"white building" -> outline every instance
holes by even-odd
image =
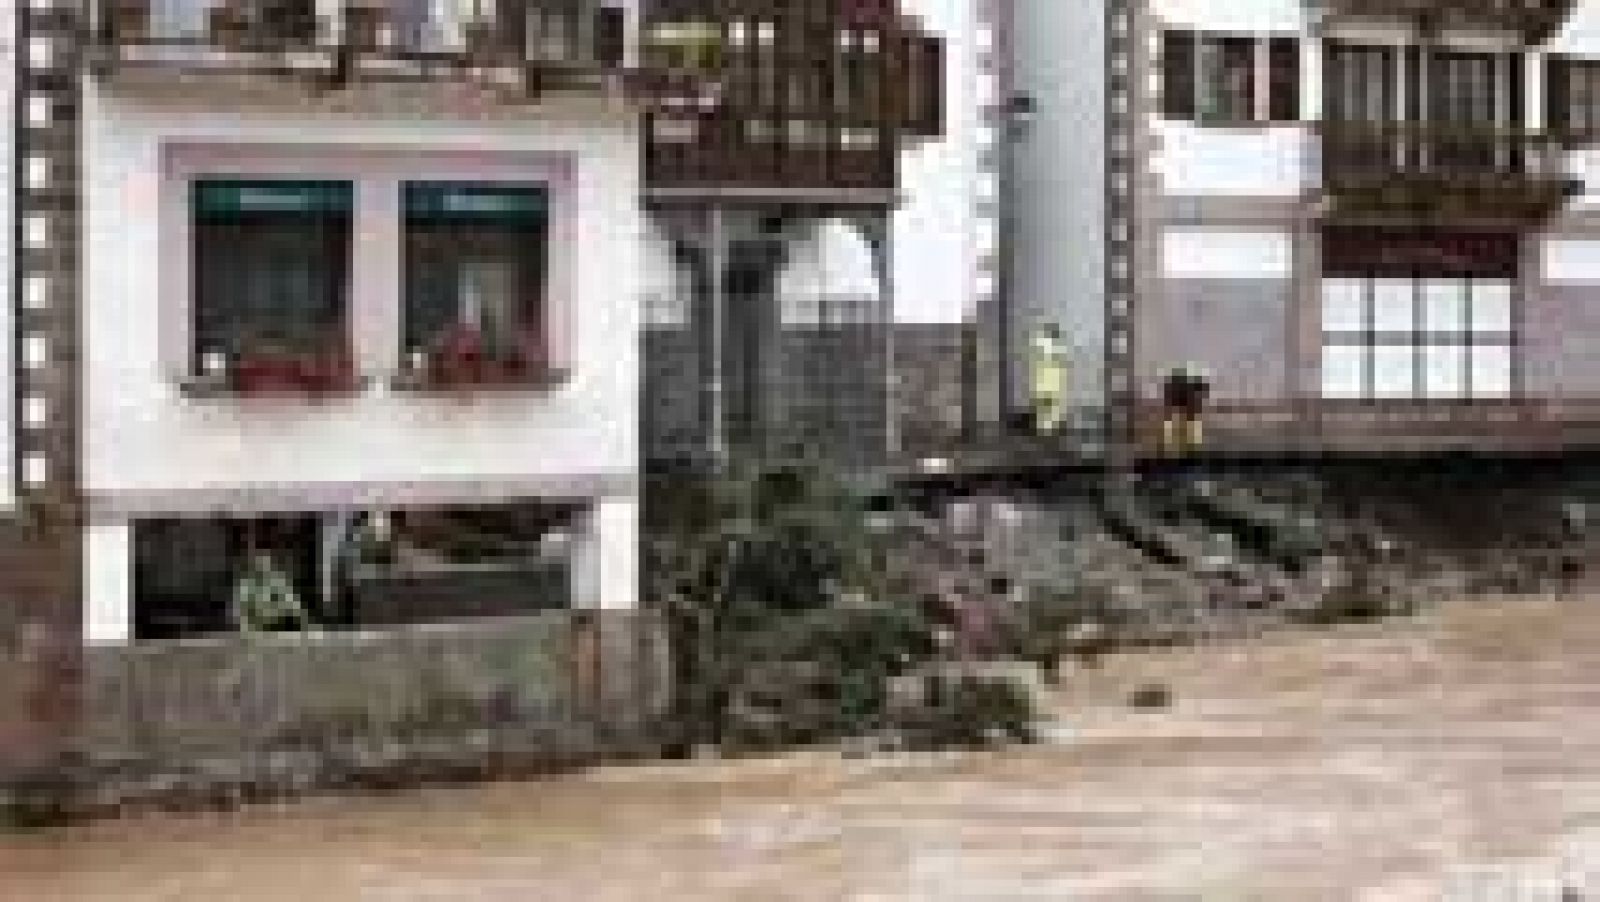
[[[471,21],[447,6],[392,7],[385,20],[364,23],[335,4],[284,4],[281,13],[198,1],[86,5],[96,39],[80,49],[63,37],[71,4],[7,11],[7,99],[24,132],[5,136],[20,193],[3,207],[19,216],[18,279],[6,285],[5,306],[19,330],[18,357],[7,371],[19,402],[7,423],[10,505],[24,521],[76,504],[82,514],[77,585],[82,629],[88,643],[117,643],[227,627],[245,563],[265,553],[317,620],[360,625],[563,606],[629,609],[638,603],[640,104],[601,77],[629,60],[606,57],[608,34],[631,60],[636,17],[625,7],[520,24],[504,17]],[[494,548],[466,548],[456,537],[471,529],[494,534]],[[580,74],[560,83],[547,61],[575,63]],[[532,62],[490,68],[513,45]],[[485,65],[476,72],[444,68],[465,59]]]
[[[1211,374],[1211,445],[1252,454],[1557,453],[1595,438],[1600,371],[1593,363],[1596,232],[1588,167],[1598,95],[1588,90],[1600,63],[1600,5],[1584,2],[1406,4],[1404,8],[1347,0],[1312,5],[1298,0],[1110,0],[1099,4],[1017,4],[1016,89],[1033,97],[1038,111],[1014,155],[1018,235],[1012,260],[1016,330],[1044,321],[1060,322],[1083,350],[1082,404],[1107,406],[1115,440],[1136,456],[1156,452],[1165,375],[1193,363]],[[1086,36],[1071,61],[1052,50],[1069,36]]]
[[[2,210],[17,239],[4,250],[16,274],[0,294],[18,338],[1,368],[16,403],[3,415],[5,533],[15,617],[70,626],[88,644],[118,644],[233,628],[240,589],[286,583],[311,620],[358,627],[559,607],[630,609],[639,603],[638,500],[646,434],[660,435],[672,392],[647,357],[681,360],[692,442],[723,454],[758,424],[785,424],[771,452],[798,436],[822,446],[861,443],[877,461],[895,444],[890,385],[896,323],[961,324],[993,286],[995,195],[991,130],[985,125],[996,65],[983,2],[919,0],[905,4],[752,5],[735,15],[643,0],[501,4],[83,0],[6,6]],[[821,83],[770,50],[819,34],[836,65]],[[776,82],[792,86],[771,98],[751,93]]]

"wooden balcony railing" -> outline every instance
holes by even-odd
[[[365,51],[385,51],[400,54],[446,54],[545,62],[619,63],[623,52],[608,7],[596,0],[487,0],[460,4],[448,12],[393,0],[95,0],[94,24],[97,41],[104,47],[181,47],[290,52],[349,46]]]
[[[650,140],[646,152],[646,180],[651,189],[691,189],[861,191],[891,191],[895,187],[899,146],[883,131],[844,129],[805,119],[782,122],[741,120],[728,113],[667,123],[693,133],[692,140]]]
[[[654,0],[645,7],[641,52],[648,67],[713,78],[720,89],[715,113],[685,109],[664,114],[651,132],[646,155],[647,186],[654,191],[768,190],[778,192],[893,190],[896,184],[896,158],[910,139],[939,135],[943,132],[944,55],[941,39],[924,32],[916,19],[900,12],[904,0]]]
[[[1567,147],[1559,135],[1516,128],[1442,123],[1338,122],[1325,124],[1322,137],[1323,188],[1333,203],[1332,212],[1425,212],[1466,215],[1485,213],[1521,219],[1554,213],[1579,187],[1567,170]]]
[[[1570,17],[1577,0],[1323,0],[1324,11],[1334,18],[1347,21],[1381,20],[1385,21],[1404,20],[1430,27],[1453,27],[1510,31],[1523,35],[1533,43],[1540,43],[1552,35]]]
[[[631,69],[630,34],[625,9],[606,0],[477,0],[455,4],[443,13],[435,5],[403,0],[91,0],[92,59],[101,73],[135,68],[252,74],[304,74],[324,81],[417,80],[472,74],[494,84],[536,92],[552,87],[587,86],[615,87],[647,102],[663,97],[698,96],[702,86],[672,73]]]

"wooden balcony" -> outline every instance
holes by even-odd
[[[1434,220],[1485,218],[1523,223],[1540,221],[1562,207],[1582,186],[1567,172],[1567,147],[1559,135],[1513,128],[1435,123],[1349,122],[1324,124],[1322,139],[1323,188],[1328,204],[1324,215],[1333,219],[1388,217]]]
[[[653,194],[731,193],[821,197],[842,192],[885,200],[896,188],[896,158],[908,142],[942,134],[944,55],[941,40],[924,32],[915,18],[900,13],[898,0],[658,0],[647,7],[642,40],[644,60],[652,69],[688,73],[715,81],[719,91],[715,112],[687,108],[663,112],[652,129],[646,155],[647,185]]]
[[[624,10],[603,0],[477,0],[441,16],[418,4],[393,0],[128,0],[93,0],[91,5],[92,63],[103,78],[125,78],[153,72],[157,86],[173,74],[293,78],[326,88],[361,82],[466,80],[526,99],[548,90],[597,90],[622,93],[648,100],[693,93],[699,87],[667,74],[626,69],[629,39]]]
[[[694,129],[692,140],[651,140],[646,147],[645,166],[646,183],[658,197],[675,193],[701,194],[716,193],[778,198],[795,192],[817,196],[832,193],[847,196],[886,195],[895,189],[899,146],[883,133],[843,129],[810,121],[774,122],[742,120],[729,113],[680,122],[684,130]]]
[[[1538,44],[1549,38],[1567,21],[1576,5],[1576,0],[1323,0],[1324,13],[1335,22],[1347,23],[1403,21],[1426,30],[1450,29],[1510,32],[1520,35],[1531,44]]]

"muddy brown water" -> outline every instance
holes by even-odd
[[[1049,744],[984,753],[854,759],[816,752],[759,760],[613,768],[545,781],[416,791],[384,797],[314,799],[224,815],[150,815],[0,840],[0,900],[553,900],[674,902],[678,900],[1489,900],[1600,899],[1600,598],[1459,604],[1417,620],[1276,637],[1253,644],[1113,656],[1094,670],[1071,671],[1055,702],[1056,727]],[[1170,707],[1135,710],[1124,702],[1132,690],[1154,682],[1171,687]]]

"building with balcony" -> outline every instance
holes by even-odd
[[[743,460],[823,459],[853,467],[881,465],[917,442],[905,433],[936,420],[946,429],[960,428],[963,338],[976,311],[993,291],[998,218],[995,143],[990,113],[1002,59],[993,43],[996,4],[970,0],[782,0],[665,0],[645,7],[643,59],[649,68],[707,73],[718,87],[715,102],[657,106],[646,123],[644,191],[647,223],[646,445],[652,467],[703,469]],[[925,410],[922,399],[947,399]]]
[[[1600,438],[1600,369],[1593,366],[1600,232],[1591,167],[1596,96],[1590,89],[1600,58],[1600,5],[1562,0],[1481,3],[1147,0],[1140,2],[1016,5],[1015,89],[1032,97],[1037,113],[1014,147],[1012,191],[1018,225],[1010,264],[1014,334],[1043,322],[1061,322],[1079,353],[1078,405],[1104,422],[1108,446],[1133,460],[1163,455],[1164,383],[1186,364],[1209,375],[1205,447],[1218,455],[1303,459],[1454,453],[1560,456]],[[1069,35],[1092,35],[1096,66],[1070,64],[1050,49]]]
[[[241,630],[317,627],[327,635],[409,634],[395,626],[568,611],[583,630],[639,605],[639,487],[645,466],[725,466],[741,456],[880,464],[896,445],[894,374],[898,325],[929,333],[923,370],[934,374],[992,276],[994,181],[988,178],[986,6],[976,2],[696,2],[692,0],[80,0],[10,4],[1,18],[0,225],[8,236],[0,301],[14,338],[0,353],[9,405],[0,419],[0,592],[6,665],[27,658],[33,675],[0,694],[6,724],[70,722],[80,688],[118,681],[70,676],[85,651],[192,648]]]

